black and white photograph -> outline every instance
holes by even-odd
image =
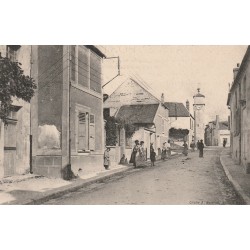
[[[250,192],[250,59],[249,13],[247,1],[182,1],[129,1],[99,0],[87,1],[15,1],[1,2],[0,71],[0,189],[1,247],[9,249],[134,249],[206,249],[245,249],[248,244],[248,235]]]
[[[105,205],[237,205],[250,204],[250,158],[248,145],[249,129],[248,99],[250,88],[250,78],[248,78],[250,50],[247,46],[155,46],[54,45],[1,45],[1,52],[1,181],[0,204]]]

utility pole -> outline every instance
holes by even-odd
[[[30,106],[30,133],[29,137],[30,141],[30,160],[29,158],[30,164],[30,174],[33,174],[33,170],[32,157],[32,142],[33,144],[32,138],[33,140],[32,135],[32,127],[31,129],[32,123],[31,107],[31,103]],[[31,45],[30,56],[30,77],[32,77],[32,65],[33,61],[32,56],[32,46],[34,45]]]
[[[69,44],[68,49],[68,72],[69,80],[68,78],[69,86],[69,90],[68,107],[68,113],[69,111],[68,120],[69,120],[68,123],[69,136],[68,147],[68,157],[69,155],[68,162],[68,178],[71,179],[71,49]]]

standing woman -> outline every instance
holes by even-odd
[[[146,157],[144,147],[144,141],[140,141],[139,150],[137,154],[136,155],[136,167],[145,167],[146,165]]]
[[[202,158],[203,158],[203,151],[204,147],[203,140],[200,140],[199,147],[199,157]]]
[[[150,153],[151,167],[154,166],[154,163],[156,159],[156,154],[153,147],[153,143],[151,143],[150,146]]]
[[[162,160],[166,160],[167,156],[167,152],[166,143],[165,141],[163,144],[161,158]]]
[[[188,154],[188,146],[185,140],[183,146],[183,148],[184,146],[183,153],[186,157]]]
[[[129,163],[133,163],[133,166],[137,167],[136,166],[136,155],[139,151],[139,141],[137,140],[136,139],[134,147],[132,151],[131,156]]]
[[[106,148],[105,152],[104,153],[104,166],[106,170],[109,170],[110,162],[109,154],[110,148]]]

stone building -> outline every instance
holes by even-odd
[[[79,46],[53,45],[49,46],[32,46],[32,56],[33,60],[32,71],[33,78],[36,80],[38,87],[35,95],[31,103],[31,129],[33,138],[32,151],[32,160],[34,173],[52,177],[62,177],[67,168],[71,163],[71,168],[75,174],[81,169],[85,171],[89,168],[94,168],[103,164],[103,105],[102,82],[102,59],[105,55],[95,46],[89,46],[77,45]]]
[[[250,62],[250,47],[248,46],[247,50],[241,63],[241,65],[238,64],[233,70],[234,79],[228,96],[227,104],[230,110],[230,122],[231,144],[231,153],[232,157],[236,162],[244,167],[246,173],[250,173],[250,149],[249,151],[250,143]]]
[[[200,93],[200,88],[197,89],[198,93],[193,96],[194,100],[193,108],[194,110],[194,121],[195,119],[194,128],[194,138],[196,144],[198,140],[203,140],[204,143],[205,124],[205,97],[204,95]]]
[[[185,138],[183,138],[188,144],[189,146],[194,136],[194,118],[192,114],[190,112],[190,108],[189,101],[186,101],[186,108],[183,103],[173,102],[165,102],[164,105],[169,109],[169,113],[170,127],[172,127],[178,129],[186,129],[190,132],[189,133]],[[183,140],[182,143],[183,145]]]
[[[210,146],[223,146],[223,142],[225,139],[226,143],[226,147],[229,147],[230,145],[230,133],[228,121],[221,121],[219,120],[219,116],[217,115],[215,121],[212,121],[207,124],[205,130],[205,145]]]
[[[0,120],[0,178],[10,176],[21,174],[28,173],[30,169],[30,133],[31,135],[30,126],[30,104],[20,99],[13,98],[12,109],[9,115],[8,121],[7,125]],[[8,57],[12,61],[17,61],[22,64],[21,67],[24,71],[24,75],[30,76],[31,72],[31,46],[9,45],[0,45],[0,52],[2,57]]]
[[[158,156],[163,143],[168,140],[169,123],[168,116],[168,110],[164,104],[164,96],[163,94],[161,100],[154,95],[139,82],[132,78],[128,77],[120,77],[112,84],[116,84],[116,90],[113,86],[114,91],[109,93],[109,96],[104,103],[104,112],[109,115],[126,121],[135,125],[136,127],[136,131],[132,137],[127,137],[125,129],[121,130],[118,137],[119,139],[116,146],[116,155],[114,161],[119,162],[120,157],[125,154],[126,158],[130,158],[131,151],[135,140],[144,141],[145,143],[145,149],[147,153],[147,157],[149,158],[150,143],[154,143],[153,144]]]

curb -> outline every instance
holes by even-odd
[[[122,169],[116,170],[112,173],[108,173],[103,176],[95,177],[85,180],[75,180],[77,181],[71,183],[70,186],[63,187],[59,188],[49,191],[45,194],[35,199],[30,199],[19,202],[17,201],[12,203],[8,203],[8,205],[38,205],[42,204],[47,201],[54,199],[69,193],[74,192],[80,189],[88,186],[95,183],[105,181],[115,176],[119,176],[121,174],[129,171],[134,168],[128,167]]]
[[[134,167],[125,165],[125,167],[121,169],[113,170],[115,172],[109,173],[105,173],[105,174],[98,177],[93,177],[85,180],[81,179],[78,179],[74,181],[68,186],[66,186],[58,188],[48,191],[45,193],[38,196],[37,198],[33,199],[28,199],[21,201],[15,201],[7,203],[1,204],[2,205],[40,205],[49,200],[54,199],[69,193],[74,192],[82,188],[84,188],[92,184],[105,181],[110,179],[114,177],[130,171],[132,173],[139,170],[147,168],[151,169],[150,168],[149,166],[141,168],[134,169]],[[168,159],[169,160],[174,159],[181,155],[175,155]],[[155,163],[160,163],[161,161],[159,160]]]
[[[246,195],[244,191],[238,183],[238,182],[234,180],[222,158],[222,155],[220,155],[220,162],[223,167],[224,170],[227,177],[232,184],[238,194],[239,194],[246,204],[246,205],[250,205],[250,198]]]

